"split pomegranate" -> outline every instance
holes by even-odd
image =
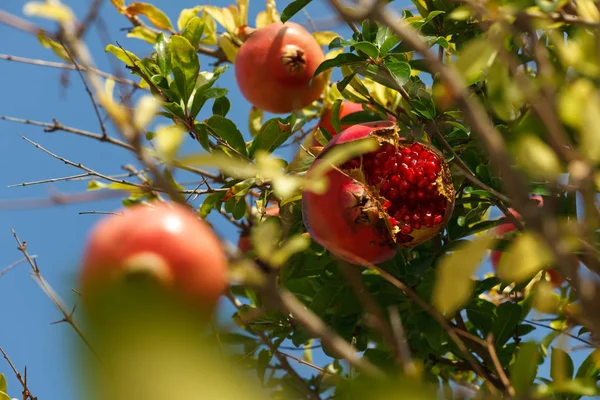
[[[280,23],[273,23],[257,30],[246,28],[247,37],[237,53],[234,63],[236,80],[243,96],[253,105],[268,112],[282,114],[306,107],[321,96],[326,84],[325,76],[321,74],[311,81],[313,75],[318,66],[325,60],[324,52],[314,37],[301,25],[289,21],[284,24]]]
[[[516,226],[510,222],[498,225],[494,228],[493,232],[496,237],[501,238],[507,234],[516,230]],[[563,276],[557,271],[553,269],[548,269],[546,272],[552,285],[556,287],[560,286],[565,280]],[[493,270],[496,271],[498,267],[501,258],[504,252],[497,250],[492,250],[490,253],[490,258]],[[543,206],[543,197],[538,195],[534,195],[530,198],[537,201],[539,207]],[[516,210],[509,208],[508,210],[519,220],[521,219],[521,215]]]
[[[176,294],[193,306],[206,310],[211,310],[227,286],[227,262],[221,243],[211,229],[190,210],[184,206],[173,203],[162,203],[156,202],[149,205],[136,205],[124,210],[121,215],[112,215],[101,220],[90,233],[84,253],[80,278],[84,300],[98,289],[110,288],[112,283],[123,282],[128,276],[143,275],[151,277],[163,287]]]
[[[399,137],[395,124],[389,120],[355,125],[343,131],[329,142],[306,173],[309,180],[311,171],[327,151],[334,146],[368,137],[375,137],[379,143],[379,149],[351,160],[336,169],[327,171],[328,185],[326,193],[320,194],[305,190],[302,195],[304,223],[312,237],[319,243],[338,257],[355,264],[380,263],[392,258],[399,247],[413,247],[430,239],[443,229],[452,213],[454,205],[454,189],[449,169],[442,155],[430,145]]]

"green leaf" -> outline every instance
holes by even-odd
[[[591,378],[598,379],[600,372],[600,349],[596,349],[589,354],[587,358],[583,361],[578,370],[576,376],[578,378]]]
[[[204,31],[205,24],[203,20],[199,17],[195,16],[187,23],[185,27],[181,33],[182,36],[186,38],[195,49],[198,48],[201,39]]]
[[[494,319],[494,312],[497,308],[494,304],[482,299],[474,299],[465,309],[468,320],[473,324],[475,328],[479,330],[483,336],[485,336],[492,331]]]
[[[313,0],[294,0],[289,4],[285,7],[281,14],[280,18],[282,23],[284,23],[293,17],[297,13],[310,3]]]
[[[352,53],[341,53],[332,59],[326,60],[320,64],[314,72],[313,77],[317,76],[324,71],[338,66],[356,64],[364,64],[364,58]]]
[[[358,111],[347,115],[343,117],[340,121],[342,125],[352,125],[364,123],[371,122],[381,121],[381,116],[374,111],[368,110],[370,111]]]
[[[203,203],[199,209],[199,216],[204,219],[208,216],[213,209],[220,209],[221,205],[221,201],[227,192],[216,192],[207,195]],[[231,185],[233,183],[227,182]],[[228,186],[227,184],[223,187]]]
[[[517,395],[527,395],[531,389],[537,373],[538,368],[538,364],[537,360],[539,356],[537,343],[533,342],[522,342],[514,363],[511,368],[511,382]]]
[[[234,122],[219,115],[212,115],[205,123],[210,129],[212,133],[220,138],[244,156],[248,155],[244,139],[241,133],[237,128]]]
[[[573,361],[567,352],[559,348],[553,347],[551,354],[551,360],[550,375],[553,380],[557,382],[567,380],[571,380],[573,375],[574,369]]]
[[[249,149],[249,155],[253,159],[257,151],[262,150],[269,152],[272,152],[287,140],[293,132],[291,124],[279,118],[275,118],[265,122],[252,142]]]
[[[411,73],[411,69],[410,65],[406,62],[402,62],[394,61],[390,62],[386,61],[383,65],[387,68],[398,85],[401,86],[405,84],[410,79]]]
[[[334,102],[331,109],[331,121],[330,121],[336,132],[334,133],[338,133],[342,131],[340,120],[340,111],[343,101],[342,99],[338,99],[334,101]]]
[[[309,308],[317,315],[323,318],[324,315],[328,310],[330,306],[335,304],[334,302],[338,296],[342,288],[340,285],[328,284],[319,289],[313,298]]]
[[[204,89],[197,89],[194,93],[190,98],[191,104],[189,107],[189,115],[194,118],[197,116],[208,99],[213,98],[218,99],[224,96],[228,93],[228,90],[223,88],[208,88]]]
[[[179,36],[172,36],[170,40],[170,45],[173,71],[178,88],[183,99],[187,102],[188,98],[195,83],[200,67],[199,61],[195,49],[186,38]]]
[[[169,39],[162,33],[158,33],[157,42],[154,47],[157,54],[157,63],[163,77],[169,76],[171,71],[171,52],[169,44]]]
[[[247,209],[247,206],[246,201],[244,197],[240,197],[242,198],[237,198],[237,203],[236,201],[235,206],[232,212],[232,216],[235,220],[239,220],[245,217]]]
[[[376,40],[379,27],[375,21],[369,19],[362,22],[362,34],[363,40],[373,43]]]
[[[358,42],[353,44],[353,47],[357,50],[364,52],[368,56],[374,60],[378,59],[379,55],[379,51],[376,46],[369,42]]]
[[[393,35],[389,37],[381,44],[380,49],[380,54],[381,56],[385,56],[392,48],[400,42],[400,38],[395,35]]]
[[[231,107],[231,106],[230,102],[227,97],[223,96],[224,97],[219,97],[215,99],[212,109],[213,114],[219,115],[225,117],[229,111]]]
[[[256,372],[259,379],[261,383],[263,383],[266,370],[273,356],[272,352],[266,349],[260,351],[257,358],[258,360],[256,367]]]
[[[496,316],[492,330],[494,337],[494,343],[496,347],[501,347],[507,342],[514,333],[514,331],[521,319],[521,307],[517,304],[509,302],[506,302],[499,305],[496,310]]]
[[[6,378],[4,374],[0,374],[0,392],[7,392],[7,382]]]
[[[453,253],[443,256],[436,269],[436,277],[432,300],[434,306],[441,312],[451,315],[470,298],[474,285],[472,275],[479,266],[490,244],[494,239],[489,236],[480,236],[457,247]]]
[[[136,2],[132,2],[127,6],[126,10],[128,14],[135,15],[141,14],[147,17],[150,22],[157,28],[164,30],[173,30],[172,24],[170,20],[166,14],[162,11],[153,5],[148,3]]]

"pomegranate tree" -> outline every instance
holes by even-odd
[[[306,107],[321,96],[327,82],[323,73],[312,79],[313,75],[317,68],[325,59],[324,52],[314,37],[301,25],[289,21],[285,23],[273,23],[257,30],[246,27],[240,30],[240,35],[244,41],[237,54],[234,63],[236,80],[243,96],[256,107],[269,112],[282,114]]]
[[[89,235],[84,253],[81,272],[82,295],[84,299],[91,293],[132,276],[142,274],[151,278],[193,305],[203,309],[212,309],[227,286],[227,262],[221,243],[211,229],[190,210],[184,206],[173,203],[160,203],[156,202],[149,205],[136,205],[124,210],[121,215],[117,214],[105,218],[95,226]]]
[[[330,141],[307,172],[307,178],[328,150],[338,145],[368,137],[376,138],[380,147],[376,150],[353,159],[327,173],[328,185],[326,192],[322,194],[306,191],[302,194],[304,223],[313,238],[335,255],[355,264],[378,263],[391,259],[399,248],[413,247],[430,239],[443,229],[452,213],[454,206],[454,189],[449,169],[442,155],[429,144],[401,138],[394,123],[389,120],[355,125],[341,132]]]

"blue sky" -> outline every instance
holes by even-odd
[[[69,353],[79,339],[67,324],[49,325],[54,321],[61,319],[61,314],[31,278],[27,264],[21,265],[0,278],[0,344],[20,370],[27,364],[31,390],[41,398],[59,398],[68,400],[76,398],[76,383]],[[107,175],[123,173],[119,166],[136,162],[130,153],[112,146],[63,132],[45,133],[42,128],[0,120],[0,204],[5,201],[48,197],[52,190],[68,193],[84,192],[86,183],[81,181],[13,188],[5,186],[26,182],[78,174],[82,172],[45,154],[20,137],[26,137],[67,159],[78,162]],[[100,219],[99,215],[78,215],[84,211],[110,211],[121,207],[120,200],[115,199],[86,203],[33,209],[7,210],[0,207],[0,270],[21,258],[9,228],[13,226],[22,240],[26,240],[31,254],[36,256],[43,276],[70,305],[76,299],[70,289],[77,286],[75,276],[87,231]],[[99,133],[99,126],[90,102],[76,73],[68,73],[68,87],[61,86],[62,70],[0,60],[0,72],[3,84],[0,93],[0,115],[51,122],[54,117],[64,125]],[[0,24],[0,53],[52,61],[61,61],[50,51],[41,47],[34,36]],[[105,1],[101,11],[113,43],[117,40],[126,48],[143,57],[152,50],[147,43],[136,39],[128,39],[120,29],[129,27],[126,19],[116,13],[109,1]],[[232,107],[228,116],[244,130],[250,105],[239,94],[231,67],[220,81],[221,87],[228,88]],[[102,40],[94,27],[87,34],[87,41],[101,70],[112,71],[115,65],[113,57],[102,50],[107,43]],[[154,0],[154,4],[166,12],[174,23],[181,8],[192,7],[197,3],[186,1]],[[211,219],[220,237],[235,243],[238,233],[222,220],[212,215]],[[318,1],[307,9],[317,22],[332,14],[326,2]],[[16,397],[21,390],[7,366],[0,359],[0,371],[7,375],[11,395]],[[22,17],[23,1],[7,1],[2,8],[6,11]],[[87,11],[88,1],[67,1],[80,18]],[[261,1],[251,1],[250,23],[265,4]],[[53,24],[37,18],[34,23],[53,31]],[[197,144],[188,139],[185,151],[198,151]],[[306,18],[300,13],[293,20],[305,24]],[[209,59],[202,58],[202,69],[209,69]],[[212,5],[225,6],[230,1],[212,1]],[[281,1],[278,5],[280,12],[288,2]],[[198,118],[204,118],[211,107],[207,108]],[[185,180],[187,176],[180,174],[178,178]],[[109,124],[109,133],[116,134]],[[399,6],[410,2],[398,1]],[[347,33],[343,26],[340,32]]]

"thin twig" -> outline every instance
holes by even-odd
[[[413,376],[416,374],[417,370],[412,360],[410,349],[408,345],[404,329],[402,323],[400,315],[396,307],[390,306],[388,310],[390,318],[390,323],[396,340],[397,356],[404,373],[408,376]]]
[[[93,95],[83,75],[79,66],[75,60],[66,46],[63,43],[62,46],[63,48],[75,67],[93,106],[97,119],[99,123],[102,134],[102,141],[108,136],[105,125],[102,118],[100,114],[99,108]]]
[[[101,362],[101,359],[96,351],[75,322],[73,316],[75,309],[68,311],[67,307],[58,296],[53,289],[45,280],[41,274],[37,264],[27,251],[27,246],[26,242],[20,240],[15,230],[11,227],[11,231],[18,245],[17,249],[22,252],[31,267],[33,271],[32,276],[45,293],[57,307],[63,315],[63,321],[69,324],[83,341],[97,359]]]
[[[28,58],[22,57],[6,54],[0,54],[0,59],[4,60],[17,62],[41,66],[48,67],[63,69],[68,70],[77,70],[77,67],[75,65],[59,62],[48,61]],[[96,74],[105,78],[111,79],[119,83],[127,84],[139,89],[142,89],[140,85],[135,81],[116,76],[106,72],[96,69],[92,70]],[[85,71],[85,67],[79,66],[81,71]]]
[[[2,10],[0,10],[0,22],[6,25],[11,26],[24,32],[31,33],[29,34],[37,35],[42,29],[26,20]]]
[[[0,277],[2,276],[15,267],[20,264],[28,260],[25,258],[21,258],[23,259],[18,260],[4,268],[4,269],[0,271]],[[34,259],[37,257],[35,256],[31,256],[32,259]]]
[[[567,331],[555,328],[551,326],[540,323],[530,320],[524,320],[522,321],[530,324],[548,329],[563,334],[594,348],[597,348],[598,346],[594,344]]]
[[[507,376],[499,360],[495,349],[493,337],[493,333],[490,332],[488,335],[486,340],[488,351],[493,361],[494,366],[499,377],[502,382],[506,388],[507,392],[510,396],[515,396],[515,390]]]
[[[23,389],[22,393],[23,397],[23,400],[37,400],[37,397],[33,396],[30,391],[27,384],[27,372],[26,368],[23,376],[16,368],[5,351],[0,346],[0,351],[7,362],[13,371],[17,379],[21,385]]]

